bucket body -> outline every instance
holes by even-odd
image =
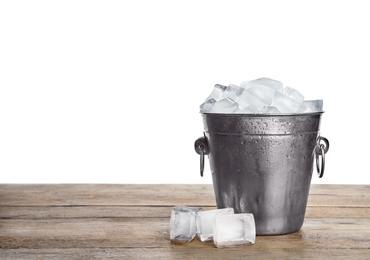
[[[303,225],[312,174],[316,147],[319,134],[320,121],[322,113],[314,113],[310,114],[282,115],[217,114],[202,114],[205,138],[207,143],[209,159],[217,208],[233,207],[236,213],[253,213],[255,218],[257,235],[274,235],[290,233],[299,230]]]

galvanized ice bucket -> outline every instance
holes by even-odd
[[[204,126],[204,137],[199,138],[195,143],[195,149],[200,156],[201,170],[203,176],[204,155],[208,155],[212,174],[216,203],[218,208],[232,207],[236,213],[253,213],[255,218],[257,235],[274,235],[290,233],[299,230],[303,224],[313,169],[314,158],[316,158],[316,165],[320,179],[324,173],[325,155],[329,148],[329,143],[327,139],[319,135],[321,113],[282,115],[218,114],[204,113],[202,115]]]

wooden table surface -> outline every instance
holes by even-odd
[[[211,241],[203,243],[198,239],[186,245],[171,245],[169,238],[170,211],[174,205],[183,205],[200,206],[206,209],[214,209],[215,205],[213,190],[211,185],[183,185],[67,184],[39,185],[31,184],[1,184],[0,189],[0,259],[81,259],[204,259],[238,259],[244,257],[279,259],[370,259],[370,185],[312,185],[304,225],[297,233],[279,236],[257,236],[256,244],[233,248],[216,249]]]

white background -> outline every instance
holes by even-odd
[[[212,183],[208,160],[204,178],[199,177],[199,156],[194,152],[193,143],[203,132],[199,106],[215,84],[235,84],[264,76],[279,80],[303,93],[306,99],[323,99],[325,113],[322,119],[321,134],[329,139],[331,147],[327,156],[325,176],[321,179],[314,175],[312,183],[370,184],[368,147],[370,147],[368,122],[369,100],[370,45],[369,32],[370,18],[366,1],[214,1],[162,1],[75,1],[0,1],[0,183]]]

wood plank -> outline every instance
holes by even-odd
[[[104,248],[142,248],[146,247],[165,248],[179,248],[179,246],[171,244],[169,240],[169,218],[90,218],[86,219],[0,219],[0,248],[4,249],[19,248]],[[292,234],[277,236],[258,236],[253,249],[291,249],[295,248],[316,249],[369,249],[370,241],[370,223],[368,218],[358,219],[350,219],[306,219],[301,230]],[[202,243],[197,239],[184,247],[197,248],[214,248],[213,242]]]
[[[357,196],[357,195],[362,196],[370,196],[370,185],[366,185],[346,184],[312,184],[310,190],[310,194],[332,194],[336,195],[343,194]]]
[[[219,249],[215,248],[212,242],[201,243],[197,238],[192,243],[183,246],[173,245],[169,242],[169,216],[173,205],[202,205],[206,211],[215,207],[212,185],[148,185],[74,184],[36,185],[32,184],[20,185],[2,185],[0,187],[0,259],[38,259],[42,258],[67,259],[89,258],[106,259],[186,259],[217,259],[251,257],[256,258],[289,259],[315,259],[319,258],[354,259],[369,259],[370,251],[370,202],[369,185],[312,185],[304,224],[301,230],[295,233],[281,236],[258,236],[256,244],[237,248]]]
[[[164,260],[171,259],[243,259],[247,258],[256,259],[341,259],[345,260],[352,259],[369,259],[370,249],[358,249],[354,250],[348,249],[310,249],[302,248],[280,249],[255,249],[253,245],[236,248],[219,249],[215,248],[191,248],[185,247],[169,248],[126,248],[82,249],[78,248],[68,249],[59,248],[53,249],[12,249],[0,250],[0,258],[9,260],[18,259],[36,260],[43,259],[50,259],[63,260],[68,259],[72,260],[77,259],[158,259]]]
[[[334,195],[330,194],[326,195],[316,194],[311,194],[308,196],[308,200],[307,205],[312,206],[358,206],[369,207],[370,205],[370,197],[365,196],[343,195]]]
[[[215,206],[215,202],[213,190],[211,185],[165,185],[167,184],[149,185],[107,184],[43,184],[15,184],[17,185],[2,184],[0,187],[0,206],[38,206],[97,205],[117,206],[118,205],[136,205],[166,206],[181,205],[204,206]],[[370,206],[370,192],[369,185],[328,185],[328,193],[322,186],[312,185],[311,192],[307,205],[316,206],[323,206],[327,205],[334,206]]]
[[[73,218],[130,218],[169,218],[171,213],[172,207],[126,206],[55,206],[51,207],[47,206],[35,206],[31,207],[15,206],[6,206],[4,207],[0,207],[0,219],[50,219]],[[370,207],[337,207],[315,206],[308,206],[306,212],[306,218],[365,218],[370,216]],[[203,207],[203,210],[215,209],[217,207]]]
[[[46,185],[42,184],[21,184],[11,185],[2,184],[0,187],[0,205],[22,205],[26,206],[35,205],[43,205],[47,206],[58,205],[160,205],[184,205],[190,202],[193,204],[215,206],[213,189],[211,185],[147,185],[107,184],[50,184]]]

